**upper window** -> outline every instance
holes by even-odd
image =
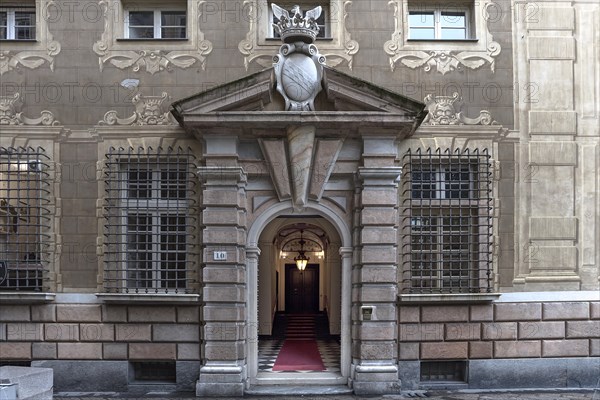
[[[295,5],[299,5],[302,13],[307,13],[305,12],[321,5],[322,11],[320,16],[316,21],[320,29],[317,35],[317,39],[331,38],[330,19],[329,6],[325,4],[305,2],[295,3],[282,3],[276,2],[274,3],[285,9],[293,15],[291,11]],[[273,27],[273,24],[278,24],[279,19],[273,15],[271,7],[272,2],[268,2],[269,22],[269,31],[268,38],[279,38],[280,36]]]
[[[471,38],[469,30],[470,26],[469,19],[470,14],[467,8],[453,6],[449,6],[445,8],[429,8],[424,5],[419,7],[410,7],[408,17],[409,35],[409,39],[420,40],[462,40]]]
[[[49,201],[49,175],[47,171],[49,166],[48,158],[42,148],[11,148],[0,147],[0,290],[41,291],[44,286],[44,275],[49,255],[48,232],[50,228]]]
[[[473,293],[491,290],[491,266],[492,213],[491,170],[488,151],[443,152],[439,150],[432,152],[408,152],[404,158],[405,162],[403,174],[404,218],[403,291],[411,293]]]
[[[156,9],[154,10],[125,10],[125,38],[134,39],[186,39],[187,14],[185,10],[162,10]]]
[[[193,155],[180,149],[176,151],[172,149],[155,151],[140,149],[136,152],[112,149],[108,156],[106,175],[107,196],[105,209],[107,216],[106,230],[105,273],[104,287],[109,292],[155,293],[160,292],[188,293],[188,284],[192,279],[191,272],[196,264],[193,239],[195,232],[195,218],[190,211],[195,199],[193,172]]]
[[[35,8],[28,7],[24,8],[12,7],[0,7],[0,40],[36,40],[36,15]]]

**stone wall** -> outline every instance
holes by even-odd
[[[535,302],[519,303],[518,302],[470,305],[440,305],[400,306],[398,333],[400,360],[449,360],[556,357],[579,357],[600,356],[600,302]]]
[[[22,360],[160,360],[168,361],[200,359],[200,331],[198,306],[132,306],[89,304],[48,304],[46,305],[14,305],[2,308],[0,312],[0,354],[3,361]]]

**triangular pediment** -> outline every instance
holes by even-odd
[[[227,124],[232,127],[246,124],[246,128],[267,124],[274,128],[281,128],[293,123],[298,124],[310,123],[325,128],[342,125],[355,126],[376,126],[389,129],[400,129],[404,135],[411,134],[425,117],[424,104],[381,87],[328,67],[323,67],[322,90],[315,99],[315,111],[285,111],[285,104],[282,97],[276,90],[276,79],[274,68],[269,68],[172,103],[172,113],[182,126],[190,128],[209,128],[213,126]]]

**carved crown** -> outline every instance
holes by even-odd
[[[307,43],[313,43],[320,29],[316,21],[320,17],[322,10],[321,6],[316,7],[303,14],[299,5],[292,6],[291,13],[272,2],[271,6],[274,16],[278,18],[278,22],[272,25],[281,38],[284,43],[292,43],[300,41]]]

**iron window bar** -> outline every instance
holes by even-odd
[[[50,159],[42,147],[0,147],[0,290],[21,291],[42,291],[48,278],[48,268],[50,253],[51,210],[50,189]]]
[[[103,171],[105,187],[104,212],[105,221],[104,232],[104,290],[109,293],[192,293],[191,283],[197,282],[193,275],[197,270],[198,248],[197,244],[198,224],[197,214],[198,206],[195,174],[196,158],[190,149],[176,148],[117,148],[111,147],[107,153]]]
[[[401,292],[406,293],[479,293],[492,291],[492,268],[493,210],[491,158],[486,149],[442,150],[438,148],[434,150],[408,150],[403,158],[402,199],[402,265]]]

